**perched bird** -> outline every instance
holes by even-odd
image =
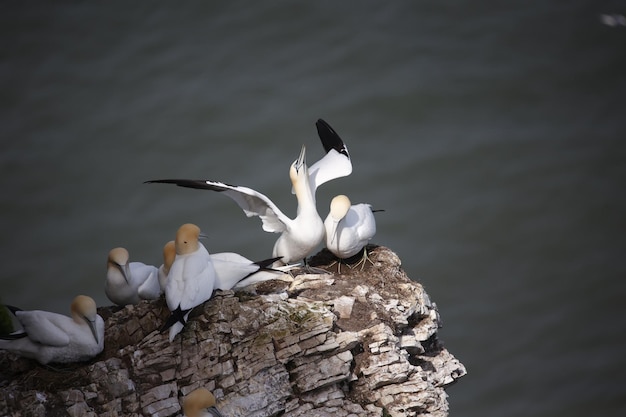
[[[108,298],[114,303],[122,306],[130,304],[136,304],[142,299],[157,299],[160,295],[161,291],[158,279],[158,268],[139,262],[129,262],[129,252],[123,247],[113,248],[109,253],[107,263],[107,274],[105,284],[105,292]]]
[[[0,336],[0,349],[4,349],[28,358],[34,359],[44,365],[51,362],[62,363],[78,362],[88,360],[99,354],[104,349],[104,321],[97,313],[96,303],[91,297],[80,295],[75,297],[71,305],[71,317],[51,312],[37,310],[31,311],[23,311],[15,308],[11,308],[19,324],[23,327],[23,331],[11,333],[10,335]]]
[[[313,166],[310,174],[306,162],[306,149],[303,145],[299,157],[292,163],[289,173],[294,192],[298,201],[297,216],[293,219],[286,216],[267,196],[247,187],[230,185],[220,182],[208,180],[166,179],[146,181],[148,183],[168,183],[189,188],[204,189],[221,192],[233,199],[243,210],[248,217],[259,216],[262,221],[263,229],[268,232],[281,233],[274,246],[272,257],[280,257],[282,262],[287,264],[304,260],[306,266],[306,259],[321,242],[324,235],[323,223],[316,209],[315,192],[320,185],[332,179],[350,175],[352,168],[347,148],[341,139],[327,123],[320,119],[316,125],[321,139],[327,154]]]
[[[216,400],[213,394],[205,388],[199,388],[186,395],[183,401],[183,411],[185,417],[224,417],[222,413],[216,408]]]
[[[183,328],[187,321],[189,313],[192,309],[208,300],[211,296],[214,288],[216,277],[215,271],[207,249],[199,242],[200,230],[198,226],[189,223],[181,226],[176,233],[175,244],[176,256],[170,268],[165,289],[165,298],[171,314],[161,330],[162,332],[169,329],[169,337],[170,343]]]
[[[325,232],[326,248],[341,260],[349,258],[363,250],[363,256],[360,262],[364,266],[366,260],[370,261],[367,255],[366,246],[376,232],[376,225],[373,211],[370,205],[364,203],[352,205],[350,199],[344,195],[337,195],[332,200],[330,204],[330,211],[324,222]]]
[[[273,279],[284,280],[291,280],[288,271],[291,269],[299,266],[299,264],[275,267],[270,267],[274,262],[281,258],[271,258],[261,261],[254,262],[237,253],[231,252],[224,252],[220,253],[214,253],[209,255],[213,265],[216,275],[214,290],[227,290],[235,288],[241,288],[259,282]],[[165,288],[170,267],[175,256],[174,241],[169,241],[164,248],[164,263],[159,269],[159,278],[162,288]]]

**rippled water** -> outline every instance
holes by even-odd
[[[113,246],[126,245],[134,259],[159,265],[161,248],[182,222],[197,222],[209,235],[209,251],[236,251],[255,259],[269,256],[275,236],[262,232],[258,219],[247,219],[231,200],[218,194],[141,183],[149,179],[165,177],[207,178],[246,185],[265,193],[289,215],[295,215],[295,201],[289,192],[288,167],[305,143],[309,164],[323,156],[313,122],[322,116],[347,142],[355,165],[352,176],[323,185],[318,192],[318,208],[324,217],[331,197],[339,192],[387,211],[378,214],[378,233],[374,241],[398,252],[409,275],[422,283],[439,306],[445,325],[440,334],[446,345],[467,367],[469,374],[449,389],[452,416],[621,416],[626,410],[626,384],[620,374],[624,367],[626,213],[624,123],[626,80],[626,28],[605,17],[625,14],[623,3],[571,1],[529,2],[363,2],[353,5],[326,2],[270,3],[217,2],[158,7],[151,3],[41,5],[36,8],[17,3],[1,5],[0,118],[1,146],[0,249],[4,255],[0,286],[1,300],[18,306],[65,312],[75,293],[86,293],[106,305],[103,288],[106,254]]]

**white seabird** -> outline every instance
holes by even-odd
[[[161,329],[162,333],[169,328],[169,337],[170,343],[183,328],[192,309],[211,298],[216,278],[215,271],[207,250],[199,241],[200,231],[199,227],[193,224],[184,224],[177,230],[175,244],[176,256],[170,268],[165,289],[165,297],[171,315]]]
[[[376,223],[371,205],[363,203],[352,205],[350,199],[344,195],[338,195],[333,198],[330,204],[330,211],[324,222],[326,247],[330,251],[341,260],[349,258],[363,250],[363,257],[359,263],[364,263],[368,260],[366,246],[376,232]]]
[[[142,299],[157,299],[160,295],[161,291],[158,279],[158,268],[139,262],[129,262],[129,252],[123,247],[113,248],[109,253],[107,263],[107,274],[105,284],[105,292],[108,298],[114,303],[121,306],[132,304],[136,304]]]
[[[167,183],[189,188],[204,189],[221,192],[233,199],[243,210],[248,217],[257,216],[261,218],[264,231],[282,234],[274,245],[272,257],[282,257],[281,261],[286,264],[303,260],[306,266],[306,257],[311,254],[323,239],[324,233],[323,223],[316,209],[315,192],[320,185],[332,179],[350,175],[352,168],[347,148],[341,139],[327,123],[320,119],[316,124],[320,138],[327,153],[322,159],[314,164],[310,171],[306,164],[306,149],[303,145],[298,159],[292,163],[289,173],[294,192],[298,201],[297,216],[293,219],[286,216],[267,196],[247,187],[230,185],[222,182],[207,180],[167,179],[146,181],[146,183]]]
[[[209,255],[215,271],[215,279],[214,290],[228,290],[236,288],[241,288],[255,283],[273,279],[292,281],[288,271],[301,265],[297,264],[274,267],[269,267],[275,262],[281,258],[271,258],[261,261],[254,262],[239,254],[232,252],[222,252],[220,253],[213,253]],[[170,267],[175,255],[174,241],[169,241],[164,248],[164,263],[159,270],[159,279],[163,288],[165,288]]]
[[[11,308],[17,320],[23,328],[23,332],[14,333],[0,338],[0,349],[4,349],[28,358],[34,359],[44,365],[51,362],[62,363],[78,362],[88,360],[99,354],[104,349],[104,321],[97,313],[96,303],[91,297],[80,295],[75,297],[71,305],[71,317],[51,312],[37,310],[27,311]]]
[[[324,234],[323,223],[316,209],[315,200],[309,184],[308,168],[305,161],[305,146],[303,146],[298,159],[293,162],[290,168],[290,176],[298,202],[297,216],[293,219],[287,217],[267,196],[247,187],[229,185],[221,182],[206,180],[182,180],[172,179],[147,181],[151,183],[172,183],[183,187],[205,189],[222,192],[234,200],[243,210],[248,217],[257,216],[261,218],[264,230],[268,232],[281,233],[274,246],[272,257],[281,257],[282,262],[289,263],[305,259],[318,245],[322,241]]]
[[[285,281],[291,281],[293,280],[289,274],[289,270],[300,266],[300,264],[270,267],[274,263],[281,258],[271,258],[260,261],[252,261],[244,256],[234,252],[219,252],[210,254],[211,262],[215,271],[215,284],[212,290],[228,290],[236,288],[241,288],[259,282],[275,279]],[[167,276],[165,271],[169,271],[169,266],[166,261],[162,266],[164,279],[161,282],[164,289],[167,282]],[[170,243],[173,245],[174,241],[170,241],[163,250],[167,250]]]
[[[213,394],[205,388],[199,388],[186,395],[183,401],[183,411],[185,417],[224,417],[222,413],[216,407],[216,400]]]

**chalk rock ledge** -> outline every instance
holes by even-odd
[[[340,265],[341,273],[296,275],[293,282],[271,281],[237,292],[217,292],[211,300],[196,308],[183,332],[170,344],[166,335],[158,331],[168,313],[163,299],[122,308],[104,308],[99,311],[106,321],[105,351],[88,363],[46,367],[0,350],[0,416],[182,416],[182,396],[201,386],[213,391],[223,414],[230,417],[299,416],[355,417],[360,416],[448,416],[446,386],[467,373],[464,366],[445,349],[437,337],[440,320],[438,312],[421,285],[407,277],[396,254],[385,247],[371,247],[370,262],[362,269]],[[332,256],[325,249],[312,259],[312,266],[337,271],[337,264],[332,265]]]

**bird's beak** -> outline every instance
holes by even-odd
[[[301,151],[298,158],[295,162],[294,165],[297,172],[299,172],[302,167],[306,165],[306,149],[304,144],[301,149]]]
[[[198,237],[200,239],[208,239],[208,235],[204,233],[201,232]]]
[[[117,264],[115,264],[120,271],[124,278],[127,283],[129,283],[130,272],[130,268],[128,263],[127,263],[123,265]]]
[[[334,243],[335,237],[336,239],[337,232],[337,228],[339,221],[335,221],[334,219],[333,224],[332,235],[331,244]]]
[[[84,317],[97,343],[99,344],[99,338],[97,333],[96,324],[95,320],[91,320],[86,317]]]

